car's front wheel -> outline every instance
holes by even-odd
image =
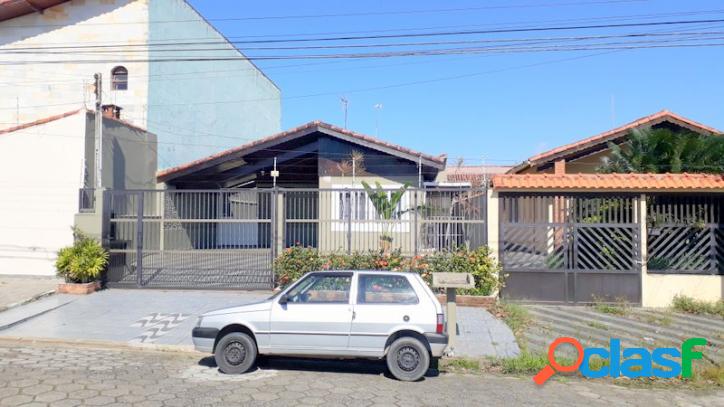
[[[228,374],[240,374],[249,371],[255,363],[257,356],[257,347],[255,342],[248,334],[237,332],[232,332],[222,337],[216,345],[215,358],[217,365],[222,372]]]
[[[430,364],[430,356],[428,350],[420,340],[412,337],[401,337],[394,341],[390,347],[386,357],[387,366],[391,374],[400,381],[414,381],[418,380],[424,376],[428,369]]]

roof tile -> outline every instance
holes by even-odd
[[[586,148],[615,139],[627,133],[632,130],[644,125],[653,125],[667,120],[677,123],[704,133],[715,134],[723,133],[720,130],[700,123],[677,114],[668,110],[663,110],[656,113],[640,118],[629,123],[593,136],[571,143],[563,145],[542,153],[533,156],[529,158],[524,163],[514,167],[509,172],[516,173],[524,169],[529,165],[536,165],[553,160],[557,156],[577,151],[582,148]]]
[[[724,174],[635,174],[630,174],[501,174],[493,176],[492,183],[494,188],[500,190],[581,190],[618,191],[644,191],[661,190],[684,191],[724,191]]]

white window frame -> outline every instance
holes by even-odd
[[[342,185],[333,185],[334,192],[331,211],[332,227],[332,231],[347,231],[348,227],[348,220],[343,216],[340,203],[345,194],[351,194],[352,198],[351,200],[353,207],[352,218],[349,222],[353,232],[362,232],[379,233],[385,231],[383,224],[374,221],[378,219],[378,215],[371,200],[367,198],[365,204],[364,216],[361,220],[358,212],[359,208],[357,198],[366,196],[364,188],[360,186]],[[409,210],[401,215],[399,219],[401,222],[396,223],[389,231],[391,233],[405,233],[410,231],[411,214]],[[410,190],[403,195],[398,208],[410,208]],[[399,184],[381,184],[382,188],[391,190],[398,189],[403,185]],[[392,190],[387,192],[391,194]]]

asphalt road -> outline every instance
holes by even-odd
[[[724,405],[724,391],[694,391],[679,389],[633,389],[572,379],[562,382],[550,382],[540,389],[528,378],[501,377],[492,375],[467,375],[443,374],[414,383],[402,383],[386,376],[383,364],[353,362],[286,360],[275,359],[263,361],[260,369],[246,375],[230,376],[220,374],[213,365],[213,360],[197,353],[169,352],[113,347],[86,346],[75,344],[13,342],[3,339],[0,343],[0,406],[29,405],[73,406],[80,405],[186,406],[215,405],[311,405],[382,406],[453,405],[457,406],[504,405],[583,405],[592,406],[633,405],[659,406],[698,405],[705,406]]]

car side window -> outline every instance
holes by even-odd
[[[405,276],[381,275],[359,275],[358,299],[357,300],[358,304],[417,304],[419,301],[416,293]]]
[[[299,285],[291,290],[287,294],[287,303],[349,303],[351,280],[351,275],[331,275],[327,276],[321,275],[314,275],[309,277]]]

